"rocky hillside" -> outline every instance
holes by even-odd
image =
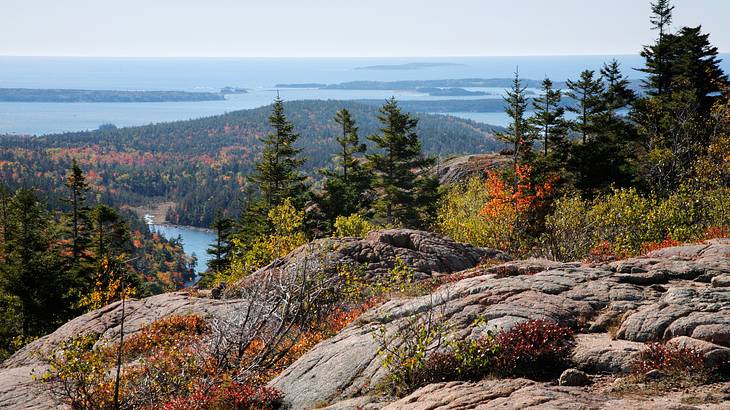
[[[636,358],[652,341],[701,350],[706,366],[727,365],[730,355],[730,239],[657,250],[644,257],[603,264],[559,263],[542,260],[515,261],[475,268],[481,259],[508,258],[496,252],[463,245],[420,231],[392,230],[371,233],[367,239],[328,239],[308,245],[322,265],[333,265],[348,258],[362,264],[369,275],[382,275],[398,256],[424,277],[451,275],[446,283],[428,295],[391,300],[365,313],[338,334],[314,346],[270,383],[283,392],[285,408],[376,409],[554,408],[730,408],[730,382],[721,382],[678,390],[655,390],[630,385],[629,373]],[[384,397],[378,387],[386,376],[374,334],[382,329],[394,335],[413,318],[432,312],[459,338],[479,337],[489,331],[512,328],[517,323],[543,318],[570,326],[576,333],[569,369],[557,380],[515,378],[429,384],[404,398]],[[120,305],[115,304],[80,317],[24,348],[0,366],[0,408],[49,408],[53,402],[29,375],[42,365],[31,352],[52,347],[71,335],[92,331],[112,336],[119,331]],[[173,314],[200,313],[210,317],[226,315],[242,302],[227,290],[221,300],[176,293],[128,302],[125,332],[133,332],[156,319]],[[304,248],[264,269],[285,268],[301,264]]]

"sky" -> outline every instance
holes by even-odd
[[[0,0],[0,55],[21,56],[210,57],[411,57],[434,56],[486,56],[635,54],[655,36],[648,24],[649,1],[635,0],[255,0]],[[676,0],[674,27],[702,24],[721,53],[730,51],[730,0]]]

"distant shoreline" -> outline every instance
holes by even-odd
[[[140,91],[106,90],[58,89],[5,88],[0,88],[0,102],[54,103],[137,103],[160,102],[193,102],[225,100],[225,94],[246,92],[245,90],[229,88],[227,87],[219,93],[209,92],[165,91]]]

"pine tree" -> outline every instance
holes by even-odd
[[[66,179],[65,184],[69,191],[69,196],[63,200],[71,206],[70,218],[72,241],[72,254],[74,263],[78,264],[80,255],[82,250],[88,243],[88,236],[85,228],[87,224],[87,215],[89,208],[85,205],[86,198],[86,194],[89,190],[89,187],[85,180],[83,173],[76,160],[74,159]]]
[[[636,100],[636,93],[631,89],[629,80],[621,73],[620,64],[614,58],[610,63],[606,63],[601,70],[601,75],[606,84],[605,91],[603,95],[603,103],[610,122],[618,117],[618,111],[626,108]]]
[[[649,91],[649,95],[659,96],[663,95],[669,88],[671,84],[672,70],[671,65],[669,61],[672,50],[672,44],[674,37],[670,35],[670,28],[673,16],[674,5],[672,6],[670,0],[659,0],[655,3],[651,3],[652,16],[650,18],[652,29],[658,31],[658,38],[654,45],[650,46],[645,46],[640,55],[646,59],[646,67],[640,70],[648,74],[647,79],[643,80],[645,86]]]
[[[568,107],[568,111],[578,114],[578,119],[571,122],[572,128],[574,130],[582,135],[582,143],[586,143],[589,135],[596,131],[596,123],[605,109],[602,102],[602,96],[604,92],[604,88],[600,78],[594,78],[595,72],[591,70],[586,70],[582,72],[578,81],[568,80],[566,84],[569,90],[566,95],[572,99],[578,104],[577,107],[573,105]]]
[[[306,177],[299,170],[305,160],[298,157],[300,150],[293,146],[300,135],[293,132],[293,125],[285,116],[283,101],[278,96],[273,105],[272,113],[268,120],[274,131],[261,140],[264,144],[262,158],[256,167],[256,173],[252,178],[258,185],[263,197],[265,208],[270,209],[281,204],[285,198],[291,198],[297,206],[302,206],[306,200],[307,189],[305,182]]]
[[[339,145],[339,154],[334,158],[335,170],[322,170],[321,172],[326,178],[321,203],[327,218],[331,220],[340,215],[348,215],[365,210],[369,207],[371,195],[369,193],[372,177],[368,169],[364,167],[358,154],[363,154],[366,150],[366,145],[359,142],[358,129],[348,110],[342,109],[336,113],[335,120],[342,128],[342,134],[336,138]]]
[[[121,295],[121,279],[120,274],[125,274],[124,265],[129,246],[130,235],[127,223],[115,209],[105,205],[98,205],[91,211],[91,218],[93,226],[93,246],[95,250],[96,276],[94,283],[94,289],[91,293],[89,307],[94,308],[100,307],[119,299]]]
[[[506,103],[506,112],[512,121],[508,128],[506,133],[500,133],[496,135],[498,139],[512,145],[513,167],[516,172],[519,163],[529,155],[532,149],[532,143],[535,136],[534,131],[525,117],[528,105],[526,94],[527,87],[523,86],[517,70],[516,72],[511,89],[507,90],[504,99]]]
[[[434,164],[436,160],[423,156],[420,139],[416,133],[417,119],[409,114],[401,111],[395,98],[390,98],[380,109],[378,118],[382,125],[380,134],[367,137],[376,144],[380,151],[366,156],[374,173],[374,187],[379,197],[375,202],[376,216],[381,217],[388,224],[397,224],[415,227],[421,226],[430,216],[431,207],[437,196],[435,178],[424,174],[426,168]]]
[[[548,78],[544,78],[542,85],[542,95],[534,99],[532,104],[534,109],[534,113],[529,122],[536,127],[542,135],[544,156],[547,156],[549,147],[551,142],[556,142],[558,146],[563,142],[565,123],[564,116],[565,108],[560,105],[562,96],[560,90],[553,89],[553,82]]]
[[[207,249],[207,253],[214,257],[208,263],[208,267],[213,273],[218,274],[226,269],[230,264],[229,253],[232,247],[229,237],[233,226],[233,219],[217,216],[213,223],[212,227],[216,234],[216,242]]]
[[[709,34],[702,34],[701,25],[697,27],[683,27],[676,35],[673,44],[675,48],[671,54],[674,59],[671,63],[672,68],[671,91],[690,91],[694,93],[700,104],[700,116],[707,116],[713,104],[723,89],[723,86],[728,84],[728,78],[720,67],[720,61],[718,57],[718,49],[709,42]]]
[[[58,244],[58,235],[50,215],[38,200],[34,192],[28,189],[19,189],[8,203],[7,229],[9,233],[3,247],[4,260],[0,267],[0,293],[17,297],[20,305],[20,329],[22,337],[27,338],[42,335],[51,330],[69,317],[69,303],[65,300],[70,292],[64,271],[61,266]]]

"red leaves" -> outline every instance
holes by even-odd
[[[517,324],[508,331],[502,331],[496,336],[495,341],[498,347],[498,353],[494,363],[500,372],[510,374],[531,374],[537,371],[549,371],[560,367],[560,364],[566,361],[574,345],[572,330],[551,321],[541,320],[534,320]]]
[[[699,351],[687,348],[679,348],[665,345],[658,343],[650,343],[633,364],[633,369],[636,374],[644,374],[652,370],[659,370],[663,372],[675,374],[689,374],[700,370],[704,368],[704,355]]]
[[[265,410],[278,408],[284,395],[277,389],[265,386],[261,387],[255,387],[246,384],[232,383],[231,385],[225,386],[217,386],[205,391],[198,389],[189,396],[176,398],[163,405],[161,409],[170,410],[193,410],[216,409],[249,410],[247,409]]]

